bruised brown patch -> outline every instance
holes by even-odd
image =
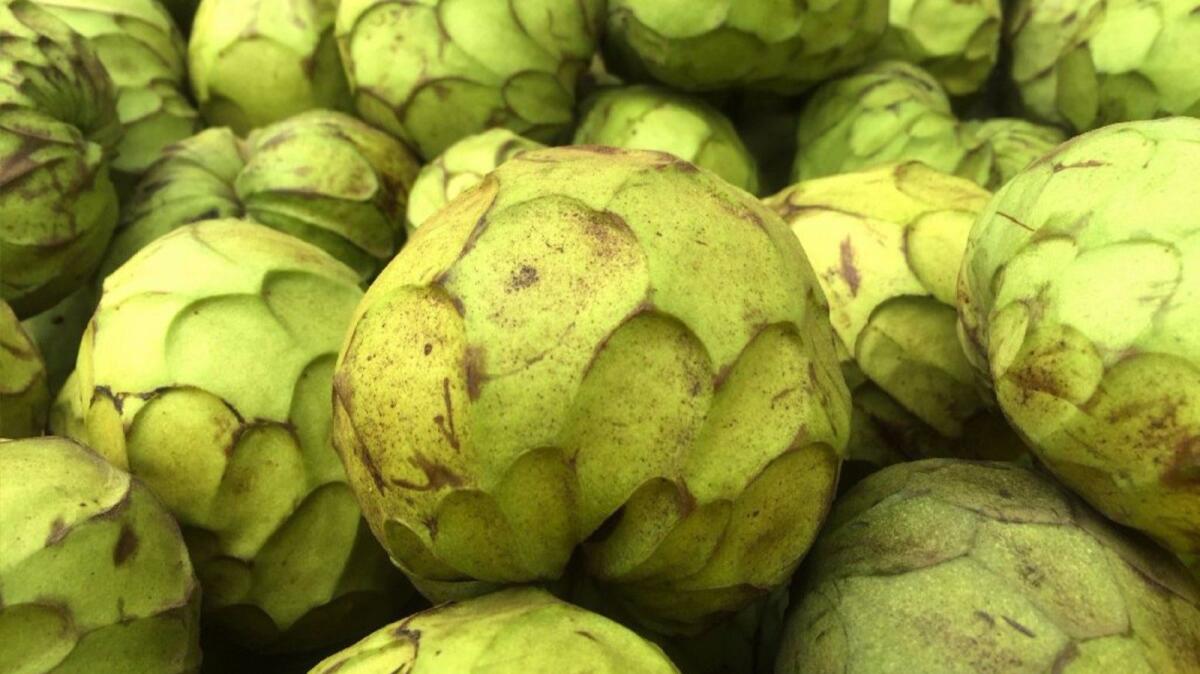
[[[442,435],[455,450],[461,450],[460,442],[456,432],[454,417],[453,405],[450,390],[450,382],[449,378],[443,378],[442,389],[445,411],[445,415],[439,414],[434,417],[434,421]]]
[[[447,486],[453,488],[461,487],[464,482],[463,478],[451,470],[445,465],[432,460],[419,452],[415,452],[413,456],[409,458],[408,462],[422,472],[425,478],[425,483],[421,484],[401,479],[393,479],[391,484],[415,491],[433,491]]]
[[[114,565],[119,566],[123,565],[136,552],[139,545],[139,540],[137,536],[127,524],[122,526],[121,530],[113,550],[113,561]]]
[[[468,395],[472,401],[478,400],[483,382],[486,378],[485,369],[485,352],[482,346],[469,346],[465,351],[463,364]]]
[[[840,262],[839,273],[845,281],[851,292],[851,296],[856,296],[860,286],[861,278],[855,262],[855,255],[853,245],[849,236],[840,243]]]

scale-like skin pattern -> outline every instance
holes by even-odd
[[[879,674],[899,672],[935,672],[947,674],[1189,674],[1200,669],[1200,589],[1176,561],[1156,546],[1111,524],[1046,475],[1013,464],[933,459],[891,466],[869,477],[839,501],[811,554],[803,597],[788,622],[776,674]]]
[[[936,78],[950,95],[961,96],[976,92],[986,83],[998,58],[1001,28],[1001,0],[890,0],[888,28],[872,56],[880,60],[901,60],[919,65]]]
[[[972,232],[958,286],[961,328],[968,355],[993,382],[998,403],[1043,463],[1070,487],[1114,520],[1144,531],[1183,556],[1200,553],[1200,328],[1200,119],[1178,118],[1113,125],[1072,139],[1019,174],[995,195]]]
[[[848,430],[849,403],[821,290],[796,239],[778,217],[749,195],[714,175],[665,153],[580,146],[527,152],[507,162],[424,224],[368,292],[352,324],[335,377],[335,441],[372,528],[401,568],[432,598],[466,596],[498,585],[557,580],[578,551],[582,567],[643,619],[664,630],[690,630],[783,584],[811,542],[829,504]]]
[[[361,294],[354,273],[318,248],[260,225],[227,219],[186,226],[156,240],[106,279],[101,302],[85,334],[77,367],[79,407],[86,410],[87,440],[108,459],[143,480],[180,521],[204,589],[205,612],[240,640],[263,649],[310,648],[362,633],[394,612],[399,579],[365,526],[330,441],[330,393],[335,353]]]
[[[0,650],[0,670],[25,674],[191,674],[200,670],[199,634],[200,590],[177,523],[146,487],[89,450],[62,438],[48,437],[0,442]]]
[[[441,605],[387,626],[319,664],[310,674],[485,674],[489,672],[519,672],[523,674],[677,674],[678,670],[659,648],[618,623],[562,601],[539,589],[513,589],[466,601]]]
[[[45,429],[50,401],[45,364],[36,345],[25,330],[10,307],[0,300],[0,438],[21,438],[41,435]]]

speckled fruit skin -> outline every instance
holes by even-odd
[[[578,146],[529,152],[510,160],[425,223],[369,290],[352,322],[335,374],[335,441],[371,526],[394,560],[428,597],[440,599],[478,594],[500,585],[559,580],[578,551],[581,568],[648,623],[667,631],[691,631],[784,583],[808,546],[828,507],[849,428],[849,396],[842,379],[822,294],[800,246],[781,221],[751,196],[687,162],[662,153]]]
[[[0,4],[0,125],[0,279],[0,297],[23,319],[48,309],[80,286],[98,266],[117,220],[117,195],[109,177],[108,156],[121,136],[113,84],[99,59],[85,39],[31,0],[10,0]]]
[[[1048,476],[1014,464],[933,459],[890,466],[863,481],[838,502],[809,559],[809,573],[797,607],[788,620],[776,674],[921,672],[1018,674],[1050,672],[1069,674],[1184,674],[1200,670],[1200,589],[1173,558],[1147,541],[1111,524]]]
[[[10,307],[0,300],[0,438],[21,438],[40,435],[45,430],[50,401],[45,364],[37,346],[25,330]]]
[[[562,601],[544,591],[526,588],[506,590],[475,599],[441,605],[384,627],[353,646],[324,660],[309,674],[388,674],[399,671],[409,674],[460,674],[466,672],[519,672],[523,674],[677,674],[678,670],[659,648],[618,623]]]
[[[997,193],[973,229],[959,281],[959,310],[963,340],[969,357],[994,385],[995,395],[1006,415],[1040,459],[1055,475],[1112,519],[1145,532],[1184,557],[1200,551],[1200,317],[1200,119],[1176,118],[1114,125],[1076,137],[1028,167]]]
[[[200,668],[199,629],[200,590],[177,523],[148,489],[89,450],[64,438],[47,437],[23,440],[0,440],[0,587],[4,591],[0,609],[0,671],[17,674],[194,674]]]
[[[338,10],[336,36],[357,112],[362,118],[400,137],[428,161],[459,140],[493,127],[506,128],[537,142],[558,141],[572,122],[577,85],[593,58],[602,24],[603,0],[525,0],[518,2],[484,0],[341,0]]]
[[[990,193],[970,181],[933,170],[915,161],[797,183],[764,201],[790,225],[812,263],[830,306],[831,322],[840,340],[847,381],[854,393],[855,411],[848,457],[876,468],[903,460],[936,456],[960,456],[964,458],[1014,458],[1024,455],[1024,448],[978,389],[974,369],[963,353],[956,331],[956,280],[973,222],[989,201]]]
[[[100,303],[85,333],[78,360],[75,407],[84,411],[87,440],[107,459],[143,480],[180,522],[204,590],[204,609],[208,624],[245,644],[261,650],[310,650],[360,635],[398,612],[405,586],[365,526],[330,440],[330,388],[337,349],[361,292],[355,273],[315,246],[260,225],[234,219],[188,225],[155,240],[106,278]],[[61,400],[70,429],[71,403]]]

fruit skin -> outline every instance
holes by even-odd
[[[543,144],[525,138],[506,129],[496,128],[464,138],[452,145],[430,162],[421,167],[408,198],[406,229],[410,234],[437,211],[466,190],[479,184],[486,174],[521,152],[545,148]]]
[[[966,178],[982,185],[987,183],[992,169],[992,158],[988,147],[980,142],[954,116],[947,96],[933,77],[916,66],[898,61],[890,61],[869,66],[847,77],[829,82],[816,90],[802,112],[797,125],[797,153],[792,172],[793,182],[870,168],[890,163],[914,160],[924,162],[934,169]]]
[[[0,301],[0,438],[21,438],[41,435],[46,426],[50,397],[47,381],[45,364],[35,342],[28,335],[7,303]]]
[[[22,327],[36,344],[45,362],[47,384],[51,393],[57,393],[75,367],[81,338],[98,300],[99,290],[93,283],[86,283],[48,310],[22,321]]]
[[[139,175],[153,163],[164,147],[193,134],[200,129],[200,116],[183,92],[186,75],[185,42],[171,17],[157,0],[35,0],[43,7],[85,38],[92,46],[115,84],[118,115],[124,131],[111,162],[113,177],[122,193],[127,193]]]
[[[678,674],[678,670],[657,647],[616,622],[567,603],[540,589],[522,588],[503,591],[470,600],[438,606],[385,627],[313,668],[309,674],[387,674],[395,671],[416,674],[458,674],[464,672],[520,672],[524,674]]]
[[[349,90],[338,54],[333,32],[338,0],[201,0],[195,15],[188,46],[189,73],[194,94],[203,115],[211,126],[229,126],[242,137],[255,128],[278,122],[301,112],[316,109],[349,110]]]
[[[88,439],[105,458],[141,478],[179,520],[205,591],[204,609],[210,622],[239,641],[263,650],[312,649],[358,635],[389,617],[401,591],[400,580],[365,527],[329,438],[329,390],[337,346],[361,293],[354,272],[314,246],[257,224],[227,219],[185,226],[154,241],[106,279],[100,304],[84,336],[76,372]]]
[[[72,370],[55,397],[50,407],[48,426],[49,434],[69,439],[85,446],[90,444],[87,434],[86,423],[86,411],[87,403],[79,393],[78,375]]]
[[[561,138],[572,121],[577,83],[589,67],[601,28],[603,0],[536,0],[518,3],[481,0],[341,0],[337,18],[337,39],[359,117],[400,137],[426,159],[432,159],[458,140],[493,127],[507,128],[530,139],[548,143]]]
[[[1200,52],[1194,48],[1200,41],[1197,0],[1066,0],[1062,2],[1016,1],[1005,35],[1013,54],[1011,76],[1026,114],[1040,121],[1084,131],[1114,123],[1175,115],[1200,116]]]
[[[1047,468],[1110,518],[1143,531],[1181,555],[1200,553],[1200,333],[1194,327],[1200,323],[1200,280],[1193,271],[1200,267],[1200,194],[1194,189],[1200,176],[1200,119],[1175,118],[1114,125],[1071,139],[1023,171],[996,194],[973,228],[958,285],[960,328],[968,356],[992,383],[1001,409]]]
[[[888,28],[873,54],[875,60],[898,60],[917,64],[936,78],[951,96],[961,96],[974,93],[983,87],[997,62],[1001,29],[1001,0],[891,0],[888,5]]]
[[[244,217],[315,244],[354,269],[363,281],[373,278],[403,244],[406,199],[419,169],[418,161],[398,140],[350,116],[332,111],[314,110],[257,130],[243,142],[229,128],[209,129],[169,148],[142,181],[129,205],[101,272],[107,274],[160,235],[193,221],[217,217]]]
[[[772,211],[712,174],[665,153],[578,146],[522,153],[427,220],[369,290],[352,322],[335,374],[334,439],[372,529],[419,590],[434,600],[475,595],[503,585],[556,581],[578,547],[580,568],[646,624],[662,631],[694,632],[784,583],[809,544],[829,504],[848,430],[849,404],[821,291],[798,243]]]
[[[47,437],[23,440],[0,440],[0,474],[5,478],[0,492],[0,587],[4,587],[4,602],[0,610],[0,670],[13,673],[180,674],[199,672],[199,616],[200,590],[177,524],[148,489],[86,448],[61,438]]]
[[[956,331],[956,279],[973,222],[992,195],[968,180],[935,171],[916,161],[801,182],[765,200],[792,229],[813,266],[830,306],[831,323],[840,341],[843,366],[856,403],[847,459],[877,468],[907,459],[959,454],[965,458],[1017,458],[1024,454],[1020,441],[1005,426],[977,388],[974,370],[962,351]]]
[[[758,191],[758,175],[754,160],[739,137],[730,120],[718,110],[700,99],[657,87],[636,85],[603,90],[588,101],[572,142],[576,144],[603,145],[633,149],[654,150],[668,152],[715,173],[732,184],[753,194]]]
[[[1066,136],[1058,128],[1036,124],[1017,118],[994,118],[986,120],[965,123],[970,133],[990,148],[994,159],[992,175],[986,185],[991,189],[997,189],[1011,179],[1035,160],[1048,153],[1065,140]]]
[[[1200,669],[1200,590],[1176,562],[1153,545],[1112,525],[1048,477],[1014,464],[934,459],[891,466],[869,477],[838,502],[809,559],[810,575],[798,606],[788,621],[776,673],[835,672],[854,674],[901,671],[1008,674],[1059,671],[1075,674],[1137,673],[1182,674]]]
[[[121,135],[112,84],[102,64],[85,40],[43,9],[27,0],[12,0],[0,6],[0,87],[0,208],[0,299],[8,302],[19,317],[25,318],[48,309],[80,285],[97,266],[117,220],[117,197],[108,174],[106,156]]]
[[[817,83],[864,64],[888,25],[888,4],[886,0],[839,0],[818,4],[781,0],[746,2],[739,0],[713,0],[701,3],[685,0],[608,0],[605,60],[620,74],[639,79],[653,79],[677,89],[698,91],[746,88],[797,95]]]

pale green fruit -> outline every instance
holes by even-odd
[[[330,387],[337,348],[361,295],[355,273],[316,247],[257,224],[224,219],[185,226],[152,242],[106,279],[100,303],[84,337],[77,369],[79,394],[86,405],[86,433],[93,446],[110,461],[142,479],[180,521],[204,590],[204,609],[210,622],[244,644],[267,650],[312,649],[363,633],[394,614],[400,603],[401,582],[365,526],[330,440]]]
[[[1013,464],[933,459],[891,466],[869,477],[838,501],[808,561],[809,577],[786,627],[775,673],[840,672],[846,674],[877,674],[907,672],[1022,674],[1057,672],[1069,674],[1187,674],[1200,670],[1200,590],[1171,556],[1108,522],[1047,476]]]
[[[790,225],[812,264],[829,303],[831,323],[841,342],[856,409],[848,457],[876,468],[904,459],[956,455],[972,458],[1015,458],[1024,453],[1020,442],[996,415],[977,388],[975,374],[958,341],[955,304],[956,280],[971,227],[991,195],[976,184],[911,162],[798,183],[765,201]]]
[[[47,383],[52,394],[59,391],[70,373],[74,370],[81,338],[98,300],[98,289],[93,283],[86,283],[53,307],[22,322],[22,326],[36,344],[46,364]]]
[[[497,126],[541,142],[550,142],[562,136],[572,121],[577,83],[587,70],[594,54],[602,17],[603,0],[527,0],[519,3],[490,0],[341,0],[337,21],[337,39],[360,117],[395,134],[430,160],[460,139]]]
[[[29,336],[7,303],[0,301],[0,438],[21,438],[41,435],[46,426],[50,395],[47,385],[46,367],[36,344]]]
[[[188,46],[188,65],[193,91],[205,119],[213,126],[228,126],[243,136],[254,128],[281,121],[297,113],[320,108],[348,110],[351,103],[333,32],[339,0],[201,0],[195,15]]]
[[[742,142],[729,119],[717,109],[697,98],[650,86],[630,86],[603,90],[588,102],[573,139],[574,144],[590,144],[667,152],[715,173],[732,184],[752,193],[758,192],[758,177],[755,162]]]
[[[84,37],[95,50],[116,86],[118,116],[125,131],[111,162],[115,180],[124,187],[131,188],[137,177],[153,163],[163,148],[196,132],[200,124],[199,115],[183,93],[186,74],[184,41],[171,17],[157,0],[35,0]]]
[[[1026,112],[1039,120],[1084,131],[1113,123],[1174,115],[1200,116],[1200,25],[1196,0],[1061,0],[1056,2],[1017,0],[1006,33],[1013,55],[1011,76]]]
[[[464,138],[452,145],[430,162],[422,167],[413,185],[408,199],[406,227],[410,234],[436,212],[464,191],[479,184],[485,175],[521,152],[546,147],[540,143],[526,139],[506,129],[497,128]]]
[[[947,96],[935,79],[916,65],[893,61],[873,65],[845,78],[829,82],[817,90],[805,106],[797,125],[797,153],[792,172],[794,182],[870,168],[894,162],[920,161],[935,169],[985,184],[990,176],[993,161],[989,147],[981,143],[954,116]]]
[[[821,3],[804,3],[793,0],[707,0],[609,0],[605,55],[618,72],[657,80],[675,88],[694,91],[747,88],[793,94],[863,64],[887,27],[887,0],[833,0]]]
[[[246,141],[239,140],[229,128],[210,129],[169,148],[142,181],[129,204],[101,273],[108,273],[160,235],[196,220],[240,215],[315,244],[353,268],[362,280],[373,278],[394,255],[404,240],[404,220],[408,193],[418,171],[418,160],[395,138],[345,114],[316,109],[255,131]]]
[[[983,87],[996,64],[999,50],[1001,27],[1001,0],[890,0],[888,27],[873,56],[880,60],[899,60],[917,64],[936,78],[950,95],[959,96],[974,93]]]
[[[1146,532],[1182,556],[1200,554],[1200,329],[1200,190],[1200,119],[1175,118],[1114,125],[1074,138],[1028,167],[998,191],[973,228],[959,283],[959,312],[964,344],[974,363],[992,380],[1000,406],[1043,464],[1111,519]]]
[[[62,438],[49,437],[0,442],[0,587],[4,590],[0,613],[0,670],[8,674],[189,674],[199,671],[199,588],[177,524],[147,488],[85,448]]]
[[[81,444],[89,445],[86,427],[86,413],[88,402],[83,400],[79,390],[78,377],[75,372],[71,372],[57,394],[50,408],[48,427],[50,434],[70,439]]]
[[[83,283],[97,266],[117,220],[117,197],[109,176],[106,156],[121,134],[112,82],[87,41],[38,5],[27,0],[11,0],[0,5],[0,129],[0,268],[0,299],[8,302],[19,317],[25,318],[48,309]]]
[[[466,601],[438,606],[383,628],[367,638],[318,664],[309,674],[393,674],[460,674],[471,672],[538,674],[678,674],[678,670],[657,647],[618,623],[559,600],[540,589],[513,589]]]
[[[334,437],[371,527],[399,565],[428,597],[440,599],[480,594],[498,586],[556,581],[573,560],[614,600],[660,631],[695,631],[784,584],[814,537],[832,495],[848,429],[850,400],[840,373],[823,296],[798,242],[778,217],[749,195],[701,168],[662,153],[587,146],[523,152],[427,220],[371,287],[352,321],[335,376]]]
[[[969,130],[979,141],[990,147],[994,158],[992,176],[986,185],[992,189],[997,189],[1034,161],[1047,154],[1067,138],[1058,128],[1031,123],[1024,120],[1012,118],[996,118],[983,121],[965,123]]]

